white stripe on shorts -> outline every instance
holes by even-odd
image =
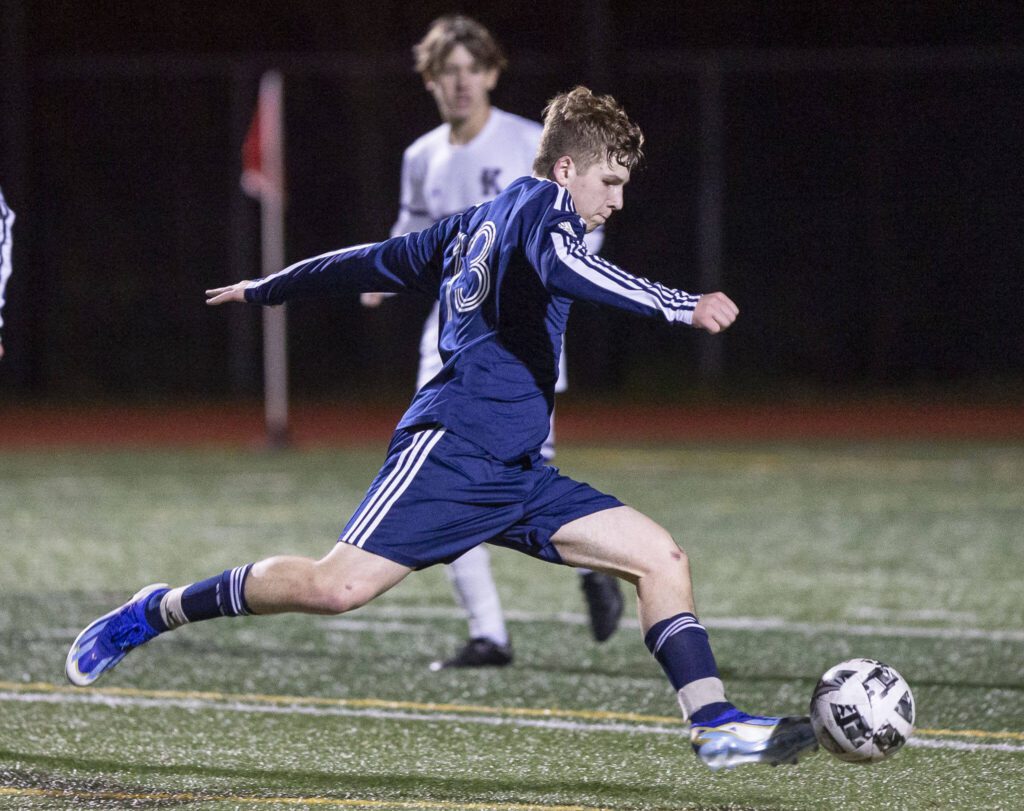
[[[433,429],[420,432],[415,436],[413,442],[400,455],[394,468],[381,484],[377,491],[358,514],[350,529],[342,535],[341,540],[362,548],[369,536],[379,524],[393,505],[411,483],[432,449],[444,434],[444,430]]]

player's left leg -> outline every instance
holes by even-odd
[[[625,506],[599,511],[565,523],[550,539],[564,562],[605,571],[627,580],[636,587],[641,626],[647,646],[666,673],[676,692],[685,719],[691,721],[691,743],[699,758],[713,769],[728,768],[745,763],[794,763],[803,754],[816,749],[816,741],[808,719],[751,716],[738,710],[727,700],[706,631],[696,618],[688,558],[665,529],[634,509]]]

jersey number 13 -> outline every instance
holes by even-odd
[[[496,229],[493,222],[486,220],[466,243],[467,236],[460,234],[456,245],[457,261],[461,260],[461,268],[448,284],[448,305],[461,313],[466,313],[479,307],[486,298],[491,288],[489,257],[496,235]]]

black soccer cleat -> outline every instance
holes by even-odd
[[[597,572],[589,572],[581,577],[581,584],[587,605],[592,634],[596,642],[603,642],[612,636],[617,629],[623,612],[624,602],[618,579],[612,576]]]
[[[500,645],[488,638],[480,637],[471,639],[464,644],[450,659],[433,661],[429,667],[431,671],[438,671],[444,669],[457,668],[503,667],[513,663],[513,652],[510,644]]]

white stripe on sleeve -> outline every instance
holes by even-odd
[[[679,321],[692,325],[693,311],[700,296],[673,290],[664,286],[632,275],[599,257],[587,254],[576,247],[578,240],[570,241],[565,235],[552,231],[551,238],[557,257],[564,266],[598,288],[614,295],[662,312],[668,321]]]

